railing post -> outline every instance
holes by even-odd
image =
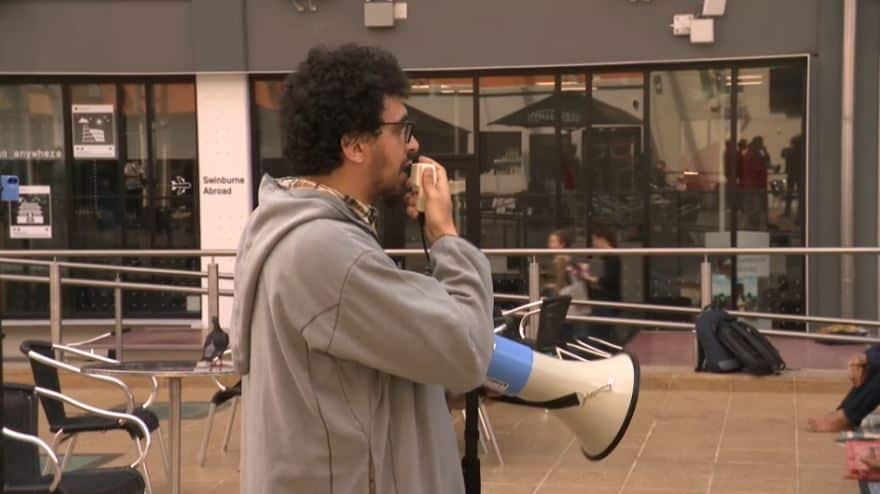
[[[208,291],[208,328],[211,328],[210,324],[214,317],[219,317],[219,266],[212,257],[210,264],[207,265],[208,279],[207,277]]]
[[[123,299],[122,288],[118,286],[114,288],[114,301],[115,323],[115,357],[119,362],[123,361],[123,329],[122,325],[123,309]],[[119,273],[117,273],[115,279],[117,283],[121,282],[121,277]]]
[[[711,305],[712,301],[711,272],[711,264],[708,259],[708,256],[704,256],[703,262],[701,264],[700,288],[701,298],[701,309]],[[694,352],[694,357],[696,362],[695,369],[700,365],[699,358],[699,345],[696,331],[695,328],[693,332],[694,336],[693,344]]]
[[[701,308],[704,308],[712,304],[711,278],[711,263],[708,261],[708,257],[705,257],[701,265],[700,291],[701,295]]]
[[[62,302],[61,279],[60,264],[54,260],[49,264],[49,294],[50,324],[51,340],[53,344],[62,344]]]
[[[540,267],[536,256],[529,256],[528,279],[528,287],[529,301],[532,302],[540,300],[541,291],[540,282]],[[528,326],[528,337],[534,339],[537,335],[539,319],[539,315],[536,314],[531,316]]]

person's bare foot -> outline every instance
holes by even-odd
[[[842,411],[839,410],[825,416],[810,418],[807,421],[807,430],[814,432],[838,432],[843,430],[847,430],[852,428]]]

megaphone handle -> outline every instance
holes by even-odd
[[[494,399],[507,403],[523,406],[548,409],[558,409],[579,406],[581,402],[577,394],[575,393],[571,393],[555,399],[544,401],[531,401],[525,400],[515,397],[503,395]]]

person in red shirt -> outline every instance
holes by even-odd
[[[768,170],[771,166],[769,154],[764,144],[763,136],[755,136],[741,154],[741,171],[739,175],[740,207],[746,217],[746,227],[761,229],[766,225],[767,217],[767,186]]]

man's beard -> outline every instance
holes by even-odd
[[[403,201],[409,189],[408,183],[405,178],[402,182],[381,192],[380,198],[385,206],[390,207],[394,207],[403,203]],[[408,176],[408,171],[413,160],[408,158],[400,165],[398,177],[399,179],[401,174]]]
[[[380,200],[388,207],[393,207],[402,204],[408,190],[408,188],[405,183],[404,185],[393,189],[389,189],[381,193]]]
[[[394,208],[404,203],[403,198],[405,197],[402,195],[395,195],[390,194],[382,196],[381,200],[383,204],[387,208]]]

